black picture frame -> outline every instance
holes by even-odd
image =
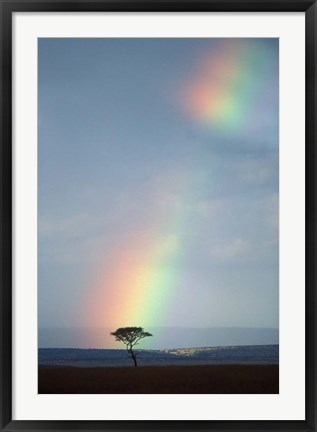
[[[0,294],[1,316],[1,381],[0,390],[1,409],[0,414],[2,431],[36,431],[113,430],[135,431],[140,430],[166,431],[173,430],[254,431],[317,431],[316,370],[316,265],[316,201],[315,197],[316,187],[316,105],[317,95],[316,80],[317,76],[316,63],[316,36],[317,8],[315,0],[187,0],[178,1],[150,0],[145,1],[135,0],[97,0],[93,1],[81,0],[54,0],[0,0],[1,26],[1,115],[0,119],[1,141],[0,151],[1,169],[1,256],[0,272],[1,278]],[[12,13],[17,12],[79,12],[117,11],[130,12],[137,11],[166,12],[305,12],[306,51],[306,120],[305,124],[306,140],[306,169],[305,173],[306,187],[305,191],[306,205],[306,268],[306,313],[305,317],[306,331],[305,335],[306,349],[306,419],[302,421],[56,421],[12,421],[12,231],[12,53]]]

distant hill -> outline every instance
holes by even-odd
[[[166,328],[162,327],[154,328],[147,327],[146,330],[152,333],[153,337],[143,339],[138,347],[142,349],[165,349],[228,346],[263,345],[274,345],[279,343],[279,333],[278,329],[270,328],[248,328],[226,327],[202,328]],[[39,348],[123,348],[123,345],[115,341],[110,334],[115,328],[39,328]]]
[[[139,366],[160,365],[160,366],[173,365],[190,365],[213,364],[277,364],[279,361],[279,345],[255,345],[253,346],[233,346],[201,348],[189,348],[165,350],[138,350],[137,354]],[[84,367],[94,367],[133,366],[131,359],[126,350],[100,349],[39,349],[38,356],[39,366],[61,366]]]

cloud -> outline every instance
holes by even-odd
[[[208,217],[216,215],[222,208],[223,206],[223,201],[219,199],[210,199],[208,200],[201,200],[197,205],[196,210],[201,216]]]
[[[273,183],[277,185],[278,179],[278,155],[274,153],[264,156],[263,154],[261,158],[245,158],[234,163],[233,168],[233,172],[236,177],[242,182],[246,184],[253,184],[256,186],[262,186]]]
[[[38,228],[39,238],[39,258],[41,262],[57,261],[60,263],[82,262],[94,260],[102,249],[105,241],[103,234],[108,223],[107,218],[102,215],[97,216],[87,213],[80,213],[69,216],[59,217],[40,217]]]
[[[228,243],[222,245],[218,245],[210,251],[210,257],[218,259],[225,261],[240,258],[246,255],[246,254],[250,249],[250,245],[248,241],[244,239],[240,238],[235,238]]]
[[[77,237],[83,237],[87,235],[91,235],[91,232],[98,229],[106,224],[107,218],[103,215],[98,216],[87,213],[80,213],[78,214],[74,214],[70,216],[58,217],[40,217],[39,220],[38,229],[40,236],[46,237],[53,236],[62,236],[66,239]]]

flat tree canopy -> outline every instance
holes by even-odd
[[[119,328],[115,331],[110,333],[115,337],[116,342],[117,341],[123,342],[126,346],[126,347],[134,362],[135,366],[137,366],[136,355],[132,348],[137,345],[140,340],[146,337],[153,336],[151,333],[147,332],[146,333],[142,327],[122,327],[124,328]]]

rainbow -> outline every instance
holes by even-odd
[[[104,327],[141,326],[157,325],[164,320],[167,307],[171,302],[178,276],[175,264],[177,252],[177,245],[162,245],[163,241],[159,241],[155,247],[144,244],[138,248],[138,252],[133,252],[133,244],[126,243],[124,250],[113,260],[113,269],[102,277],[100,282],[95,285],[96,301],[92,308],[92,315],[97,318],[98,326],[103,325]],[[171,239],[171,243],[177,243],[176,235]],[[136,236],[134,241],[138,241]],[[98,291],[96,294],[96,286]]]
[[[203,125],[226,134],[242,132],[259,123],[259,116],[261,116],[261,104],[266,95],[271,81],[269,76],[273,73],[272,62],[273,58],[267,44],[263,50],[260,39],[226,39],[218,43],[211,53],[207,53],[202,59],[197,69],[182,88],[180,99],[183,111],[193,119]]]
[[[184,278],[184,264],[189,247],[186,243],[186,232],[191,232],[195,228],[191,219],[190,210],[199,204],[197,190],[198,184],[210,187],[212,166],[210,158],[197,154],[197,160],[193,162],[190,172],[167,174],[164,182],[151,192],[155,200],[170,194],[171,188],[176,191],[177,202],[164,202],[156,215],[149,215],[150,225],[145,229],[136,228],[134,232],[124,234],[122,240],[116,244],[109,256],[109,244],[99,267],[94,275],[89,295],[84,301],[83,314],[88,318],[90,327],[108,327],[139,326],[148,327],[163,326],[169,313],[173,312],[172,307],[181,307],[180,289]],[[195,72],[181,87],[179,99],[183,113],[204,126],[225,134],[242,133],[249,130],[256,122],[255,116],[259,113],[259,101],[266,91],[266,75],[272,73],[270,53],[251,40],[229,39],[218,42],[211,52],[204,55]]]
[[[190,214],[189,210],[193,204],[193,195],[191,191],[193,182],[192,174],[180,175],[173,173],[166,175],[163,186],[159,185],[157,190],[153,189],[153,195],[157,201],[163,199],[160,213],[152,216],[151,227],[147,230],[137,230],[124,236],[120,245],[116,247],[110,257],[105,251],[105,257],[91,285],[90,293],[84,301],[84,309],[82,313],[90,318],[89,327],[108,327],[139,326],[148,327],[162,326],[169,312],[173,312],[172,308],[178,301],[177,296],[184,272],[183,262],[188,249],[184,240],[184,233],[190,223]],[[177,199],[166,202],[164,198],[168,193],[170,187],[174,188]],[[196,175],[196,181],[203,181],[202,173]]]

